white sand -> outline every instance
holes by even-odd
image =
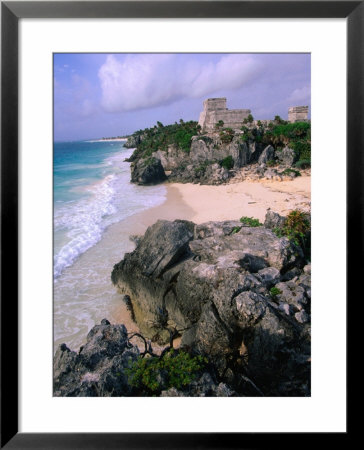
[[[232,184],[213,186],[174,183],[169,186],[178,190],[184,203],[186,203],[193,212],[191,220],[197,223],[202,223],[207,221],[237,219],[243,216],[253,217],[263,221],[268,207],[284,216],[293,209],[310,210],[311,176],[302,176],[289,181],[244,181]]]

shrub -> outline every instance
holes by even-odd
[[[272,160],[268,160],[266,164],[268,167],[272,167],[277,166],[278,162],[277,160],[271,159]]]
[[[230,234],[232,235],[238,233],[241,229],[243,227],[239,226],[237,226],[233,228]]]
[[[196,377],[199,372],[207,363],[207,359],[199,355],[193,356],[186,352],[182,351],[176,351],[173,348],[162,357],[140,358],[125,370],[129,383],[136,388],[145,389],[152,392],[157,392],[163,389],[168,389],[172,387],[179,389],[191,383]]]
[[[220,120],[215,124],[215,128],[217,129],[221,129],[224,125],[224,122],[221,120]]]
[[[240,218],[240,222],[251,227],[257,227],[262,226],[258,219],[250,217],[248,217],[244,216]]]
[[[198,166],[194,168],[195,175],[199,177],[204,175],[207,167],[209,165],[209,161],[204,161]]]
[[[226,157],[220,162],[220,165],[228,170],[232,169],[234,165],[234,161],[231,155],[230,155]]]
[[[213,140],[213,139],[207,136],[203,135],[200,135],[198,139],[203,141],[208,145],[212,144]]]
[[[302,247],[307,257],[309,257],[310,237],[310,222],[304,212],[299,210],[292,210],[287,216],[284,226],[280,228],[274,228],[273,231],[279,238],[285,236],[297,245]]]
[[[276,287],[275,286],[271,288],[269,292],[271,297],[273,298],[271,299],[276,299],[277,296],[282,293],[282,291]]]
[[[286,168],[282,173],[282,175],[286,175],[288,176],[293,173],[296,175],[294,176],[301,176],[301,173],[297,170],[289,168]]]
[[[304,169],[312,167],[311,166],[311,161],[308,159],[302,159],[295,163],[295,167],[300,169]]]
[[[234,131],[230,128],[226,128],[221,131],[220,132],[220,138],[223,143],[229,143],[233,140],[234,136]]]
[[[254,119],[252,115],[250,114],[245,118],[244,118],[243,122],[244,124],[251,123],[255,120]]]
[[[274,121],[278,124],[282,124],[286,125],[288,122],[284,120],[278,115],[277,114],[274,118]]]
[[[132,156],[132,160],[134,160],[149,156],[154,152],[158,150],[166,151],[169,144],[174,144],[189,154],[192,136],[197,136],[199,128],[198,123],[193,121],[185,122],[181,119],[179,124],[175,123],[171,125],[164,126],[161,122],[157,122],[156,126],[135,132],[132,136],[136,139],[137,147]]]
[[[311,144],[309,140],[305,139],[299,139],[301,140],[294,141],[290,143],[290,147],[295,151],[300,160],[309,160],[310,162],[311,154]]]

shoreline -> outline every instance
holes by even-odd
[[[140,329],[132,320],[122,296],[112,284],[110,278],[113,266],[124,258],[125,253],[133,251],[136,245],[129,238],[133,235],[143,235],[147,228],[159,220],[188,220],[198,224],[209,221],[238,220],[243,216],[258,218],[262,223],[269,207],[274,211],[284,215],[290,210],[303,204],[310,205],[310,176],[304,180],[297,179],[285,182],[247,181],[223,185],[213,186],[193,184],[165,183],[166,193],[165,200],[160,204],[136,213],[108,227],[100,241],[80,256],[71,267],[64,270],[69,273],[78,274],[76,279],[70,278],[76,283],[83,277],[87,268],[87,277],[91,277],[92,283],[88,283],[87,290],[79,288],[75,284],[68,293],[60,291],[67,299],[75,289],[80,292],[78,301],[82,303],[87,301],[88,319],[83,319],[83,325],[77,320],[75,326],[78,330],[77,335],[55,339],[55,349],[59,343],[65,342],[69,345],[69,340],[78,344],[82,340],[79,345],[71,345],[71,349],[83,344],[85,337],[92,326],[106,317],[112,323],[124,323],[129,332],[136,332]],[[54,302],[58,296],[59,287],[56,287]]]
[[[86,142],[125,142],[128,140],[125,138],[116,138],[114,139],[93,139],[85,141]]]
[[[311,176],[303,176],[290,181],[244,181],[220,185],[204,185],[189,183],[163,183],[167,191],[165,201],[161,204],[137,213],[128,217],[121,222],[126,226],[127,222],[133,230],[133,234],[140,234],[145,232],[146,228],[153,224],[158,220],[174,220],[179,219],[192,221],[199,224],[205,222],[212,221],[239,220],[243,215],[264,220],[266,212],[269,208],[282,215],[286,215],[290,210],[298,208],[306,211],[310,209],[311,197]]]

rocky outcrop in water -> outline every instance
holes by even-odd
[[[159,221],[148,229],[133,252],[125,255],[124,259],[113,268],[112,280],[119,290],[130,297],[137,323],[146,336],[161,343],[166,342],[168,337],[167,329],[177,329],[182,336],[181,346],[207,356],[216,369],[217,376],[220,382],[226,383],[241,395],[259,395],[310,395],[310,270],[301,248],[285,237],[278,238],[268,226],[284,222],[269,212],[265,226],[257,227],[246,226],[237,221],[211,222],[199,225],[186,221]]]
[[[153,158],[149,158],[147,159],[140,159],[135,162],[131,164],[131,181],[137,184],[142,185],[148,185],[157,184],[166,180],[167,178],[165,172],[161,163],[159,159]]]

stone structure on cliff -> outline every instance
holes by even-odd
[[[199,124],[203,132],[209,131],[214,129],[216,124],[221,120],[224,122],[224,127],[233,128],[240,128],[243,124],[244,119],[248,117],[249,114],[251,114],[251,110],[247,109],[235,109],[231,110],[227,109],[226,104],[226,98],[211,98],[207,99],[203,102],[204,110],[200,114],[199,120]]]
[[[308,119],[308,106],[293,106],[295,107],[290,107],[288,110],[288,122],[307,121]]]

